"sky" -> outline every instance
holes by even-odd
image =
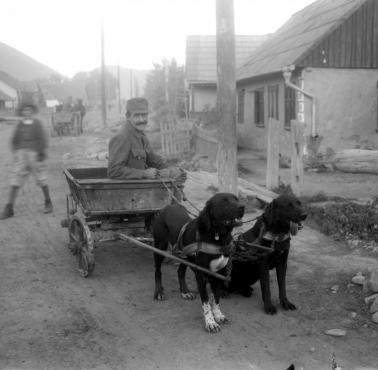
[[[105,37],[105,61],[107,65],[120,65],[127,68],[142,69],[152,69],[154,63],[160,63],[164,58],[175,59],[181,64],[185,64],[185,41],[187,35],[214,35],[216,31],[215,12],[215,0],[39,0],[1,1],[0,41],[19,50],[69,78],[79,71],[88,71],[98,67],[101,61],[101,22],[103,18]],[[246,35],[262,35],[274,32],[296,12],[315,1],[313,0],[234,0],[234,14],[235,34]]]

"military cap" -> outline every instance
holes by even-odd
[[[148,102],[146,99],[142,98],[132,98],[128,100],[126,104],[126,108],[127,112],[134,113],[148,113]]]

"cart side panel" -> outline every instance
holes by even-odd
[[[82,208],[85,213],[140,213],[156,211],[171,203],[175,189],[173,183],[169,181],[164,183],[157,180],[112,180],[105,177],[106,173],[106,168],[89,168],[87,169],[70,169],[64,171],[72,195],[75,200]]]
[[[115,189],[83,189],[80,196],[83,208],[89,211],[105,211],[107,212],[123,210],[129,212],[133,211],[138,212],[142,212],[160,209],[171,203],[171,196],[165,188],[157,187],[152,187],[148,188],[137,188]]]

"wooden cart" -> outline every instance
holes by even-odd
[[[77,136],[83,133],[81,117],[79,112],[63,111],[64,110],[53,113],[50,117],[50,128],[51,136]]]
[[[87,277],[94,269],[94,244],[102,241],[115,240],[120,233],[132,237],[137,241],[148,242],[152,240],[147,229],[152,218],[160,209],[180,198],[179,187],[171,180],[117,180],[107,179],[107,168],[84,168],[80,169],[66,169],[64,173],[71,193],[67,196],[67,218],[61,221],[61,225],[68,228],[69,246],[72,253],[78,257],[79,271],[83,277]]]

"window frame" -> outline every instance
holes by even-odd
[[[258,88],[253,91],[254,95],[254,124],[258,127],[264,127],[265,125],[265,113],[264,109],[265,101],[265,92],[264,87],[260,87],[262,88]]]

